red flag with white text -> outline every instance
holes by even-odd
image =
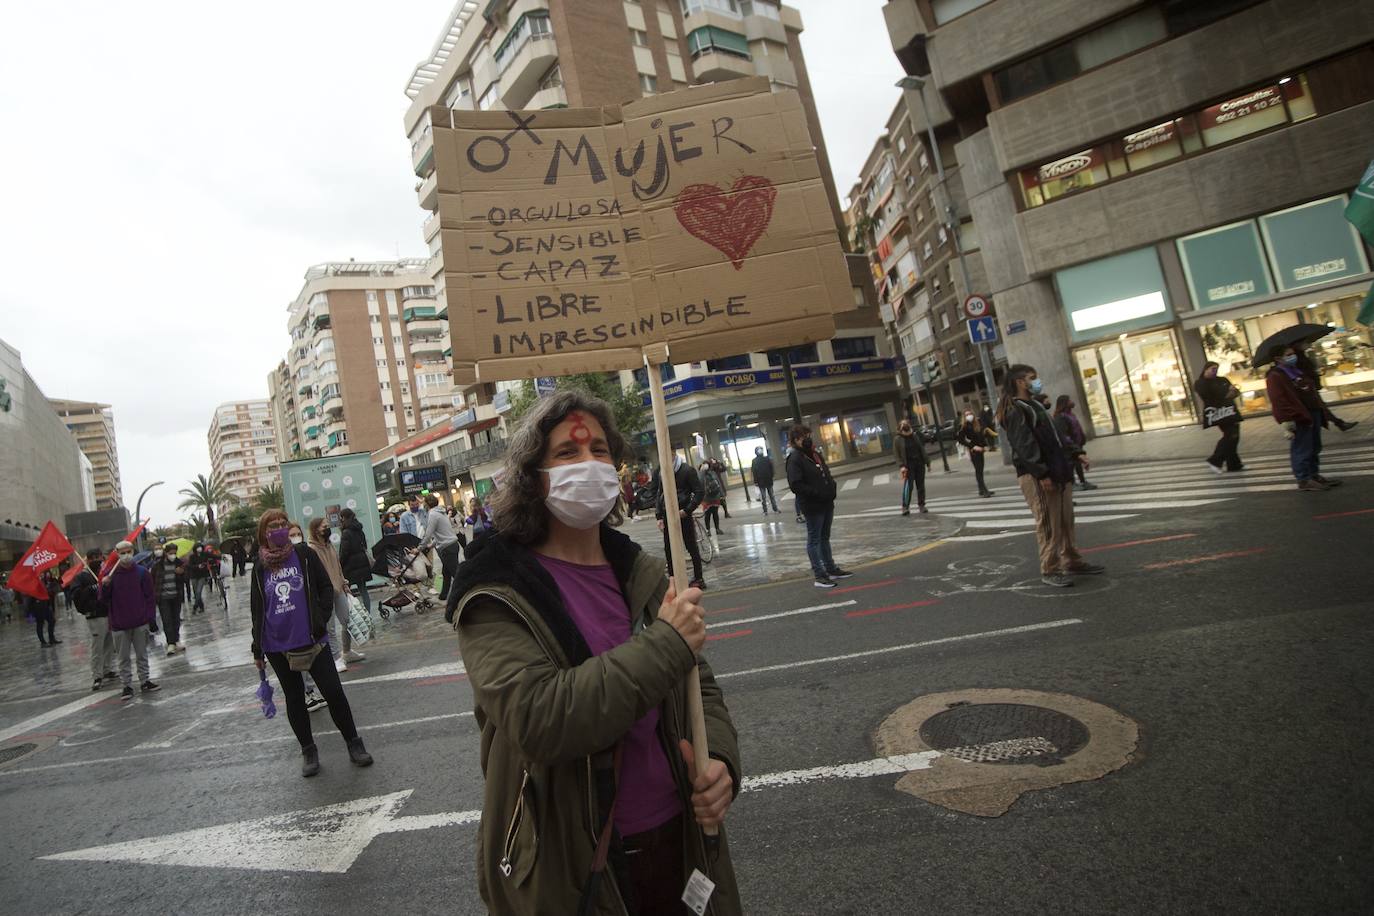
[[[8,579],[8,585],[15,590],[39,599],[48,599],[48,594],[40,578],[42,573],[56,566],[74,551],[73,546],[50,520],[44,527],[35,541],[12,570]]]

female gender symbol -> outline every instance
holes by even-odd
[[[510,153],[510,140],[519,133],[526,133],[536,145],[542,145],[542,141],[529,127],[536,115],[531,113],[528,118],[522,119],[517,112],[512,111],[507,113],[517,126],[502,137],[486,136],[479,137],[472,141],[467,150],[467,159],[474,169],[486,173],[499,171],[508,164]],[[481,142],[493,142],[500,148],[500,160],[492,164],[479,162],[476,156],[476,150]]]
[[[590,439],[592,434],[581,413],[574,411],[568,415],[567,419],[573,422],[569,435],[571,441],[579,444],[584,443]]]

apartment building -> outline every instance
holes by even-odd
[[[269,411],[281,436],[278,447],[281,460],[379,450],[453,414],[453,395],[447,360],[447,327],[424,258],[376,262],[330,262],[307,269],[302,290],[288,308],[289,351],[282,365],[268,375]]]
[[[908,73],[925,80],[958,142],[954,148],[1009,360],[1035,364],[1050,391],[1075,396],[1086,426],[1099,436],[1198,423],[1199,408],[1190,387],[1209,359],[1241,389],[1244,413],[1262,416],[1267,410],[1262,368],[1252,366],[1254,348],[1266,335],[1299,321],[1327,324],[1333,331],[1313,348],[1331,401],[1374,396],[1374,354],[1370,331],[1353,320],[1372,279],[1369,250],[1341,214],[1374,149],[1374,5],[1358,0],[1220,0],[1211,3],[1147,0],[891,0],[883,7],[894,51]]]
[[[796,9],[767,0],[494,0],[458,3],[428,59],[417,66],[405,91],[411,102],[405,116],[420,206],[429,212],[423,231],[432,256],[430,270],[437,283],[443,273],[430,121],[431,106],[463,110],[554,108],[613,104],[692,85],[763,74],[777,87],[798,91],[806,114],[838,233],[844,225],[800,44],[801,18]],[[849,259],[857,310],[836,316],[844,340],[801,348],[794,354],[805,416],[830,430],[832,460],[841,461],[889,442],[898,397],[892,379],[897,364],[885,339],[864,258]],[[725,433],[724,411],[736,412],[740,402],[719,398],[721,388],[746,398],[753,435],[781,448],[779,429],[793,418],[777,354],[737,354],[716,361],[676,365],[667,370],[670,426],[675,446],[709,442],[715,449]],[[459,421],[472,426],[499,419],[513,383],[485,383],[462,388]],[[454,448],[474,449],[482,443],[459,441]],[[633,373],[625,372],[621,382],[634,384]]]
[[[94,476],[96,509],[111,509],[123,506],[122,486],[111,404],[59,399],[48,399],[52,408],[63,420],[76,439],[81,450],[91,462]]]
[[[215,410],[207,435],[213,477],[222,480],[229,493],[238,501],[251,502],[262,488],[281,482],[278,464],[277,441],[272,406],[268,399],[222,403]],[[226,506],[220,506],[219,511],[223,512]]]
[[[923,424],[950,419],[967,407],[976,411],[997,400],[989,391],[961,304],[968,295],[982,291],[985,277],[975,229],[968,213],[947,124],[936,133],[942,156],[948,157],[943,185],[932,154],[919,93],[903,91],[849,194],[854,247],[867,252],[877,289],[881,313],[905,365],[897,378],[913,416]],[[997,368],[1006,364],[1000,344],[990,353]],[[912,374],[904,367],[923,367],[913,387]],[[938,379],[926,389],[926,376]],[[964,281],[963,268],[969,271],[969,284]]]

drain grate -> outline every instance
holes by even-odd
[[[35,743],[26,743],[4,747],[0,747],[0,766],[13,762],[32,753],[38,749],[39,745]]]
[[[1075,718],[1054,710],[1038,706],[1018,704],[970,704],[956,706],[929,718],[920,726],[919,735],[927,746],[948,755],[971,762],[994,764],[1025,764],[1052,765],[1082,749],[1090,739],[1088,728]]]

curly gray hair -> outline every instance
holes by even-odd
[[[613,463],[618,467],[627,453],[627,446],[616,426],[609,407],[604,401],[578,389],[564,389],[540,400],[521,420],[509,439],[503,467],[505,478],[489,502],[494,524],[499,532],[522,544],[529,545],[539,543],[548,535],[549,513],[545,503],[540,468],[543,462],[550,432],[573,411],[582,411],[594,416],[603,428]],[[619,500],[604,521],[616,527],[623,521],[622,508]]]

